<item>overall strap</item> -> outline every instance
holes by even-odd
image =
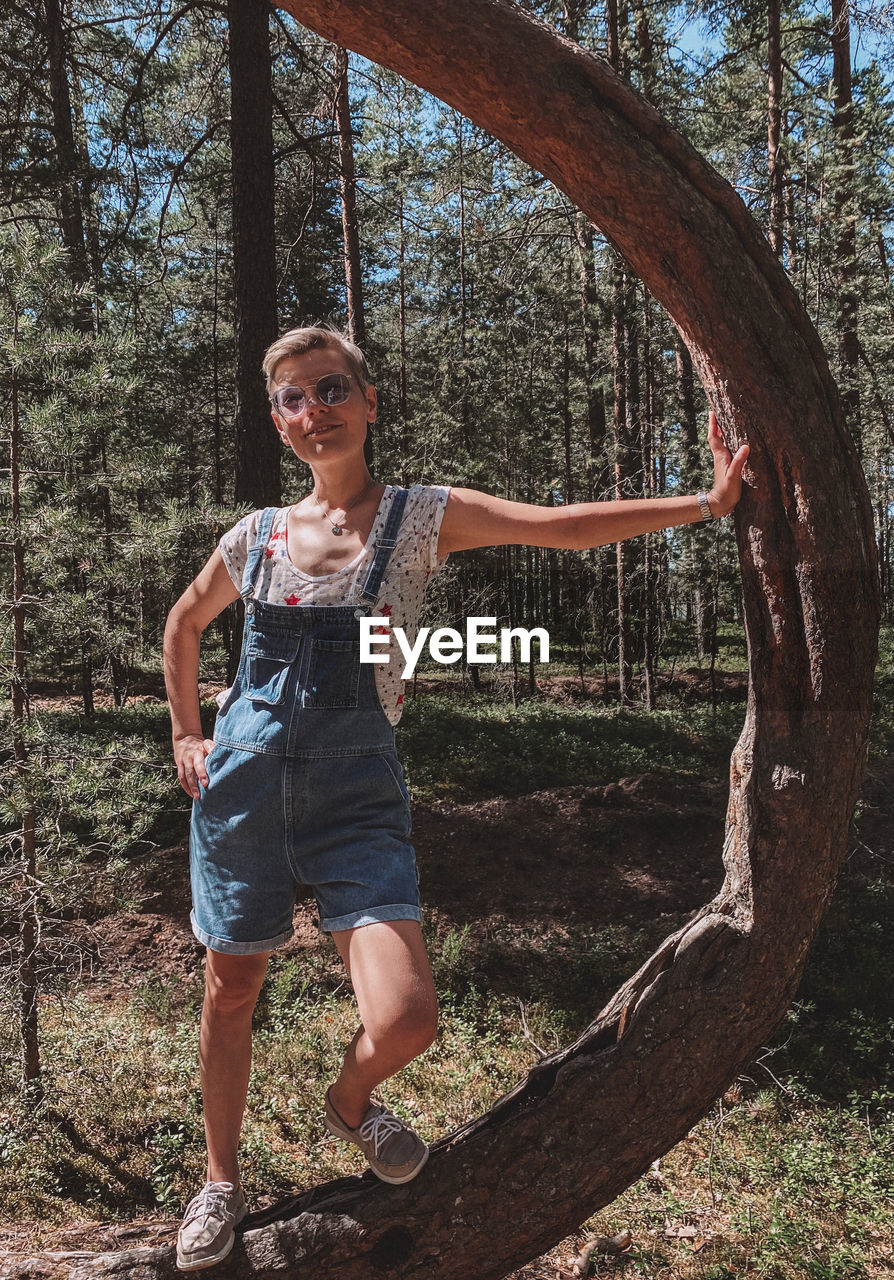
[[[255,543],[249,550],[243,574],[241,593],[243,600],[248,599],[253,591],[256,579],[261,565],[278,508],[274,507],[268,507],[263,510],[259,521]]]
[[[382,536],[376,539],[375,545],[376,549],[374,557],[360,594],[361,602],[374,605],[377,600],[383,577],[397,540],[397,536],[410,490],[403,488],[397,488],[391,502],[391,507]]]

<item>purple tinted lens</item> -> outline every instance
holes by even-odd
[[[350,396],[350,379],[345,374],[330,374],[321,378],[314,384],[309,384],[312,394],[319,404],[327,406],[334,406],[345,402]],[[304,389],[298,386],[291,386],[279,389],[273,397],[273,401],[280,411],[290,416],[297,416],[306,409],[307,395]]]
[[[296,387],[286,387],[277,392],[273,398],[274,402],[281,412],[291,415],[297,415],[304,409],[306,400],[303,389]]]

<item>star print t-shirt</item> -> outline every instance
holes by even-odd
[[[438,536],[450,489],[444,487],[416,485],[410,488],[398,536],[379,591],[376,613],[389,618],[391,644],[375,644],[374,653],[389,655],[389,662],[375,664],[376,687],[382,707],[391,724],[397,725],[402,711],[404,658],[394,637],[394,628],[401,627],[411,642],[417,632],[426,585],[447,560],[437,556]],[[287,553],[287,507],[278,510],[253,592],[254,598],[276,604],[329,606],[359,603],[362,586],[374,557],[375,541],[383,532],[396,488],[387,485],[363,551],[353,561],[334,573],[313,577],[294,567]],[[240,590],[249,548],[254,545],[261,511],[255,511],[241,520],[220,539],[219,549],[232,581]]]

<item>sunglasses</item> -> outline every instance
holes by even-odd
[[[272,405],[283,417],[295,417],[301,414],[307,406],[309,395],[309,389],[313,388],[313,397],[320,406],[334,406],[347,402],[352,390],[351,380],[347,375],[340,373],[333,373],[322,376],[315,382],[308,384],[308,390],[296,385],[292,385],[279,388],[270,398]]]

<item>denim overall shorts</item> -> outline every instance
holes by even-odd
[[[190,867],[193,899],[192,930],[199,941],[212,950],[232,954],[252,954],[272,949],[291,938],[293,909],[299,884],[313,887],[323,931],[345,930],[380,921],[421,918],[415,857],[409,838],[411,825],[409,798],[395,747],[394,730],[380,706],[372,664],[360,664],[359,617],[373,614],[383,575],[394,546],[408,492],[398,488],[357,604],[338,606],[290,606],[251,599],[277,509],[265,509],[244,570],[241,592],[245,605],[245,631],[236,681],[217,718],[213,749],[206,759],[209,782],[193,805],[190,836]]]

